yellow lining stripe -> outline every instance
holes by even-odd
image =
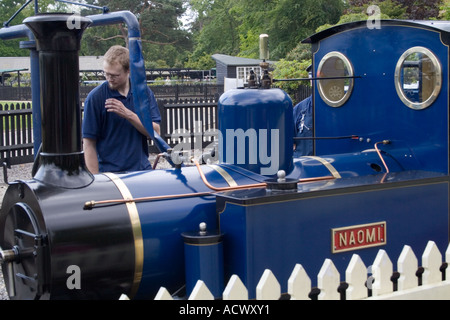
[[[126,205],[128,212],[131,224],[133,234],[135,250],[135,269],[134,273],[133,284],[130,293],[130,298],[133,298],[137,292],[142,278],[143,270],[144,253],[142,232],[140,220],[135,202],[126,202]],[[131,193],[128,188],[122,180],[116,175],[112,173],[104,173],[116,186],[122,195],[125,200],[133,200]]]
[[[230,174],[221,167],[216,165],[208,165],[208,166],[216,171],[223,177],[230,187],[237,187],[238,185],[234,179],[232,178]]]
[[[330,162],[323,158],[315,156],[306,156],[303,158],[307,158],[315,160],[321,162],[330,172],[333,176],[333,177],[337,179],[341,178],[341,177],[338,171],[332,166]]]

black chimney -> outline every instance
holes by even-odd
[[[79,93],[79,52],[82,34],[92,20],[78,15],[57,13],[37,15],[24,20],[24,24],[32,31],[36,38],[36,44],[39,54],[41,110],[42,143],[34,175],[34,179],[53,186],[65,188],[79,188],[89,185],[94,179],[92,175],[86,168],[82,149],[81,126],[81,113]]]

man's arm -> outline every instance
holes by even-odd
[[[150,136],[140,120],[137,114],[133,112],[124,106],[123,103],[116,99],[107,99],[105,105],[108,112],[113,112],[123,118],[127,120],[142,134],[149,138]],[[159,123],[153,122],[153,129],[160,135],[160,128]]]
[[[130,113],[128,117],[126,119],[142,134],[149,138],[150,138],[150,136],[140,120],[140,119],[137,114],[134,113],[130,111]],[[154,122],[153,123],[153,130],[158,133],[159,136],[160,134],[160,126],[158,123]]]
[[[159,136],[161,134],[160,129],[160,125],[158,123],[154,122],[153,123],[153,127],[154,131],[158,133]]]
[[[83,138],[84,156],[86,165],[89,171],[93,174],[98,174],[99,172],[99,166],[98,162],[96,144],[96,140],[87,138]]]

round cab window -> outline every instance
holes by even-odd
[[[318,80],[318,91],[323,101],[328,105],[332,107],[339,107],[346,103],[352,92],[354,84],[354,79],[348,77],[353,77],[354,75],[353,67],[347,57],[338,52],[331,52],[324,56],[319,65],[318,70],[318,78],[328,78],[330,79]]]
[[[423,47],[415,47],[408,50],[402,55],[397,64],[395,74],[395,84],[398,95],[404,104],[410,108],[416,110],[421,110],[430,106],[436,99],[440,92],[442,84],[442,70],[440,62],[431,51]]]

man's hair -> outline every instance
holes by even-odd
[[[120,64],[126,72],[129,71],[130,66],[129,57],[129,50],[126,48],[119,45],[114,45],[116,46],[112,46],[105,54],[104,57],[104,61],[109,64]]]

